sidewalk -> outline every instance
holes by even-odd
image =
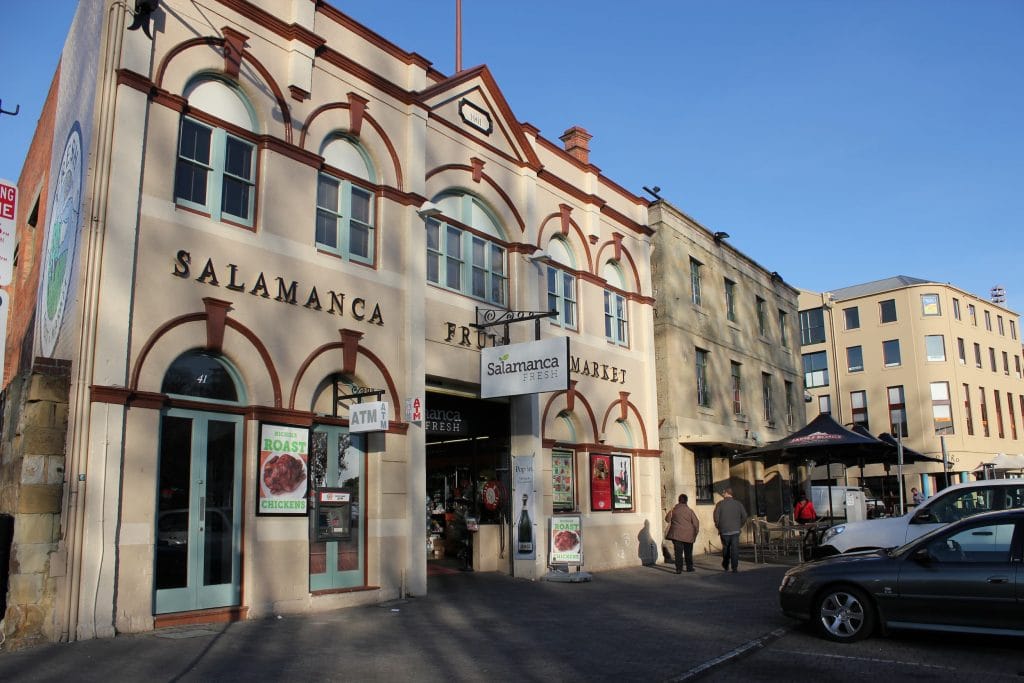
[[[697,555],[695,573],[675,574],[671,564],[594,573],[591,583],[530,582],[492,573],[464,573],[430,576],[427,596],[326,613],[157,631],[0,654],[0,681],[240,681],[244,680],[451,681],[503,680],[556,681],[669,680],[776,629],[794,625],[778,609],[777,590],[785,566],[742,563],[739,573],[722,572],[718,556]]]

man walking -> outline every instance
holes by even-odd
[[[715,507],[713,517],[721,539],[723,556],[722,566],[723,570],[727,570],[731,567],[733,572],[738,572],[739,556],[739,534],[747,519],[748,515],[742,503],[734,498],[731,488],[726,488],[723,494],[723,498]]]
[[[677,574],[682,573],[685,558],[686,572],[693,572],[693,545],[699,531],[699,519],[687,505],[688,499],[687,494],[680,494],[678,498],[678,504],[666,514],[665,521],[670,524],[666,537],[673,542],[675,570]]]

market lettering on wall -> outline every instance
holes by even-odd
[[[575,356],[570,356],[569,367],[570,373],[573,373],[585,376],[621,384],[625,384],[627,370],[594,361],[588,361]]]
[[[464,325],[458,325],[452,322],[445,322],[446,335],[444,341],[447,343],[454,344],[465,347],[474,347],[477,349],[482,349],[489,346],[494,348],[496,341],[496,335],[488,334],[483,330],[476,330]]]
[[[300,290],[304,296],[302,306],[311,310],[322,311],[332,315],[344,316],[347,311],[355,320],[383,326],[384,322],[379,303],[372,305],[372,310],[367,310],[370,306],[364,298],[352,297],[346,306],[347,293],[326,290],[322,298],[316,286],[301,290],[298,282],[277,276],[269,278],[261,271],[249,285],[239,274],[239,267],[232,263],[227,264],[226,271],[221,267],[220,276],[212,258],[207,260],[195,281],[215,287],[221,287],[221,278],[226,277],[227,281],[223,286],[230,290],[298,306]],[[178,250],[172,275],[184,279],[192,277],[192,256],[187,250]]]

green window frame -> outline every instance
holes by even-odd
[[[255,146],[250,142],[229,133],[224,129],[208,125],[189,117],[182,117],[179,132],[174,192],[176,204],[207,214],[214,220],[238,223],[249,227],[253,225],[255,198]]]

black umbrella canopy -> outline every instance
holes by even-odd
[[[784,438],[767,445],[732,456],[734,460],[762,459],[768,465],[799,462],[812,460],[819,464],[836,463],[852,466],[859,464],[861,460],[868,462],[884,462],[883,457],[890,447],[875,437],[858,433],[844,427],[827,414],[820,414],[805,427]]]
[[[911,464],[919,462],[928,462],[943,463],[942,459],[925,455],[904,445],[903,448],[903,460],[904,464]],[[890,445],[893,450],[893,464],[897,464],[897,452],[899,445],[895,437],[888,433],[882,433],[878,435],[878,439]]]

